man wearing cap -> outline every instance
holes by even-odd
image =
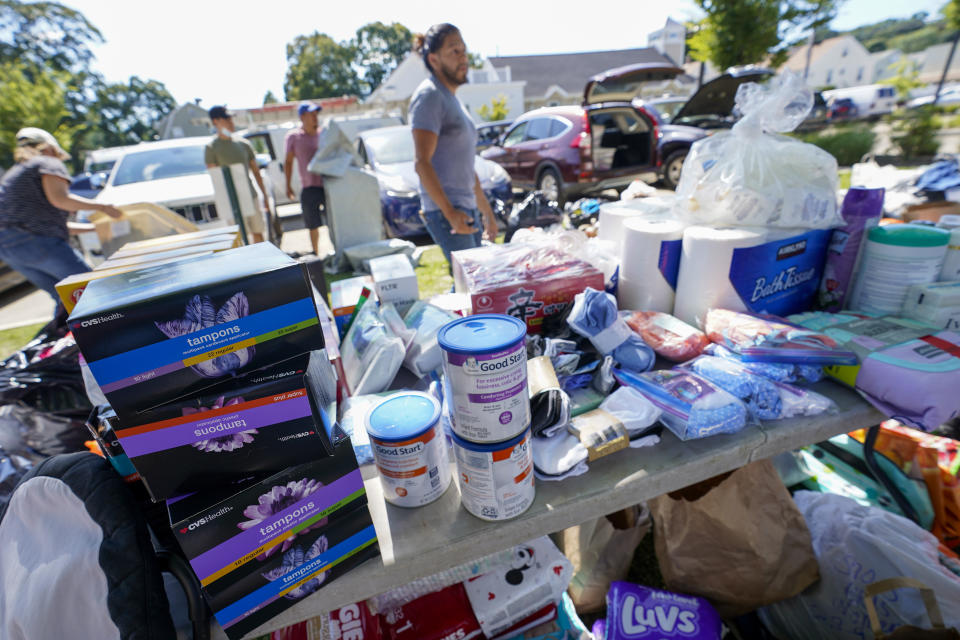
[[[122,217],[122,212],[111,205],[74,195],[69,192],[70,175],[63,161],[70,157],[48,131],[28,126],[17,132],[14,156],[16,164],[7,171],[0,182],[0,258],[38,287],[48,292],[57,303],[58,317],[63,310],[55,288],[56,283],[73,274],[89,271],[89,267],[68,242],[69,234],[92,230],[94,225],[83,225],[67,221],[68,212],[83,210],[98,210],[114,218]]]
[[[234,164],[240,164],[249,167],[249,173],[253,174],[262,195],[264,211],[270,216],[268,196],[256,161],[254,149],[248,140],[234,135],[235,127],[232,114],[223,106],[214,106],[207,112],[217,132],[205,148],[205,162],[208,168],[228,166]],[[264,241],[264,215],[244,216],[245,228],[250,232],[254,243]],[[256,202],[256,194],[248,176],[247,182]]]
[[[307,168],[319,146],[319,129],[318,112],[322,110],[321,106],[311,102],[302,102],[297,109],[301,123],[301,127],[288,133],[285,139],[285,161],[284,165],[287,196],[291,199],[296,199],[291,185],[294,158],[296,160],[302,187],[299,199],[304,223],[309,232],[313,253],[318,255],[319,239],[319,228],[323,222],[321,209],[325,212],[325,194],[322,176],[309,172]]]

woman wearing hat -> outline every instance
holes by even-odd
[[[112,206],[69,193],[70,175],[63,161],[70,157],[48,131],[31,127],[17,131],[14,158],[17,163],[5,173],[0,181],[0,259],[19,272],[35,285],[49,293],[59,305],[55,284],[67,276],[88,271],[89,267],[68,242],[69,232],[67,222],[68,213],[80,210],[99,210],[114,218],[120,218],[123,212]]]

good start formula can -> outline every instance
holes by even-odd
[[[370,410],[366,417],[365,424],[371,443],[385,498],[389,502],[400,507],[418,507],[429,503],[440,497],[449,486],[451,477],[447,445],[439,419],[441,408],[436,399],[426,393],[408,391],[391,395]]]
[[[529,429],[503,443],[479,444],[467,441],[453,433],[452,437],[462,504],[467,511],[481,519],[494,521],[510,519],[524,513],[534,501],[535,495],[532,452]]]
[[[530,424],[530,407],[527,387],[526,324],[512,316],[496,314],[482,314],[457,319],[444,326],[438,333],[438,341],[443,353],[443,367],[449,392],[448,401],[454,433],[465,440],[478,443],[504,442],[523,432]]]

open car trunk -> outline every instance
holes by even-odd
[[[653,164],[654,131],[652,125],[634,109],[629,107],[614,107],[609,109],[591,110],[589,114],[592,143],[592,155],[595,174],[599,177],[613,176],[630,173]]]

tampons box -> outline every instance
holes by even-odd
[[[320,589],[329,587],[339,576],[379,553],[376,534],[367,506],[363,480],[349,441],[337,446],[335,455],[310,464],[299,465],[260,481],[253,480],[230,488],[193,494],[167,503],[173,532],[197,576],[217,620],[231,639],[238,638]]]
[[[161,267],[132,271],[91,282],[68,320],[69,326],[96,380],[122,422],[136,421],[136,413],[191,393],[196,393],[227,376],[233,376],[325,346],[310,288],[303,266],[269,243],[259,243],[192,260],[169,263]]]
[[[333,454],[334,443],[346,437],[336,426],[336,377],[326,352],[318,350],[226,380],[194,394],[140,413],[136,421],[123,423],[114,432],[154,500],[165,499],[192,491],[221,486],[250,475],[277,472],[295,464],[317,460]]]

